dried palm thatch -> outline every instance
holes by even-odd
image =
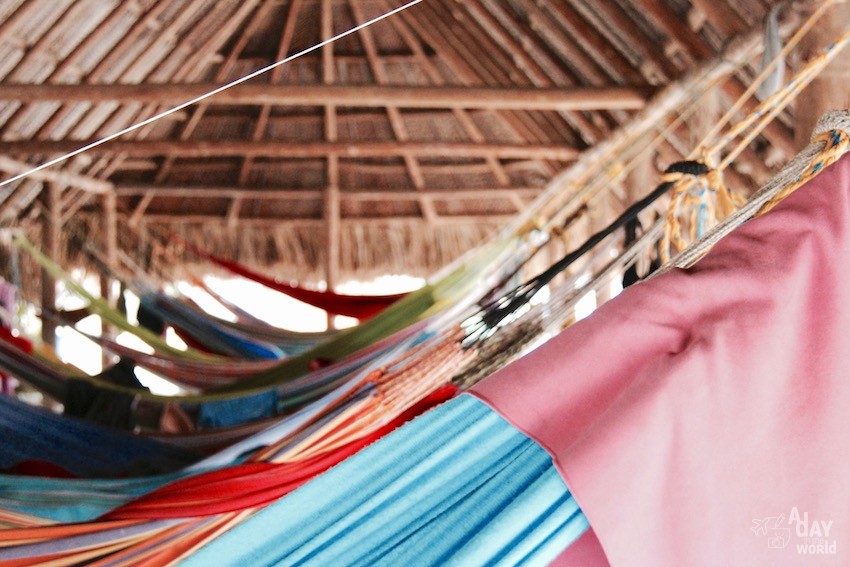
[[[495,233],[499,226],[494,223],[470,225],[442,225],[423,230],[418,224],[348,225],[342,228],[340,276],[341,280],[356,279],[367,280],[384,274],[404,274],[426,277]],[[217,255],[228,258],[238,258],[239,262],[285,279],[310,282],[323,281],[327,247],[324,235],[314,229],[299,227],[260,228],[244,227],[222,239],[217,228],[194,224],[181,226],[174,232],[187,242],[207,249]],[[197,273],[210,270],[208,263],[194,261],[191,253],[185,252],[180,257],[187,269]]]
[[[298,281],[360,279],[393,271],[426,276],[481,241],[538,194],[551,178],[587,149],[630,121],[654,91],[721,51],[729,39],[757,27],[772,3],[761,0],[599,0],[428,0],[396,16],[273,71],[237,89],[173,115],[116,142],[70,160],[51,176],[22,180],[0,195],[0,224],[20,226],[38,241],[37,226],[50,208],[61,221],[59,245],[51,252],[67,267],[87,265],[77,248],[81,235],[110,247],[102,231],[110,218],[103,191],[116,195],[118,237],[111,243],[141,262],[159,261],[139,231],[173,232],[218,254]],[[402,0],[138,0],[134,2],[0,0],[0,169],[7,174],[121,128],[403,4]],[[755,186],[771,172],[763,163],[778,152],[793,153],[792,115],[786,112],[741,158],[735,185]],[[670,133],[659,151],[670,162],[701,132],[701,119]],[[737,97],[757,69],[755,60],[739,69],[711,104]],[[211,270],[183,253],[177,269]],[[54,206],[44,199],[45,186],[59,187]]]

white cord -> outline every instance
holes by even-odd
[[[310,47],[257,70],[247,75],[232,81],[215,89],[153,116],[70,152],[46,162],[15,176],[0,182],[0,188],[22,179],[32,174],[60,163],[128,133],[136,130],[172,114],[220,93],[321,48],[394,15],[423,1],[424,0],[413,0],[401,6]]]

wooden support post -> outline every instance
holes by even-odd
[[[333,288],[333,285],[339,280],[340,240],[340,211],[339,188],[330,186],[326,192],[325,199],[325,221],[327,225],[328,253],[327,254],[326,275],[328,284],[327,287],[330,292]]]
[[[324,202],[324,218],[326,226],[327,247],[325,272],[326,290],[332,292],[338,280],[339,264],[340,218],[341,214],[339,195],[339,155],[334,152],[327,155],[326,177],[327,183]],[[333,85],[335,78],[335,66],[333,48],[333,44],[328,44],[322,48],[322,68],[324,85]],[[328,40],[333,34],[333,6],[331,0],[322,0],[320,24],[322,40]],[[328,103],[325,107],[325,138],[327,142],[336,142],[338,138],[338,130],[336,106]],[[328,329],[335,329],[334,314],[327,312],[327,323]]]
[[[327,243],[326,264],[325,269],[326,289],[332,292],[339,279],[341,217],[339,193],[339,186],[330,183],[325,193],[324,214],[326,227]],[[328,329],[335,328],[333,313],[327,313]]]
[[[60,211],[61,186],[51,182],[47,187],[45,198],[45,206],[42,213],[42,247],[45,254],[52,260],[56,262],[60,261],[61,209]],[[56,280],[46,270],[41,269],[41,302],[43,310],[54,310],[56,306]],[[42,316],[42,340],[47,344],[56,347],[56,325],[54,321],[46,316]]]
[[[109,269],[114,269],[118,267],[118,217],[115,193],[105,193],[101,201],[103,228],[102,237],[103,257]],[[105,274],[100,277],[100,295],[114,307],[119,300],[113,288],[113,279]]]
[[[107,192],[102,197],[102,248],[106,267],[111,270],[117,268],[118,260],[117,229],[117,211],[116,196],[114,192]],[[114,279],[107,274],[101,274],[100,280],[101,296],[114,308],[117,304],[118,298]],[[102,320],[101,325],[101,335],[115,338],[115,329],[110,328]],[[104,362],[109,358],[104,352]]]
[[[833,60],[796,99],[796,114],[795,137],[796,146],[800,149],[808,145],[811,135],[818,120],[826,110],[850,108],[850,55],[844,53]],[[850,2],[838,3],[833,5],[801,43],[801,52],[805,60],[817,55],[820,51],[835,41],[845,32],[850,21]],[[800,67],[806,62],[800,60]]]

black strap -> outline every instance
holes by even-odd
[[[481,324],[492,329],[511,314],[524,305],[538,292],[561,273],[613,233],[636,219],[639,213],[650,206],[673,187],[675,180],[669,180],[660,184],[647,196],[631,205],[616,219],[606,227],[593,235],[577,248],[563,257],[549,268],[513,290],[497,301],[493,302],[485,308],[481,318]],[[699,176],[708,173],[708,167],[702,162],[691,160],[672,163],[664,172],[666,176],[677,174]]]

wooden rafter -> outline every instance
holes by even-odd
[[[377,44],[370,28],[365,28],[360,31],[360,38],[372,71],[373,76],[377,84],[383,86],[388,83],[388,77],[378,51]],[[387,116],[396,139],[400,142],[406,142],[410,139],[408,131],[403,119],[402,114],[398,107],[393,104],[386,107]],[[405,154],[404,159],[407,170],[413,184],[418,188],[424,187],[425,180],[418,162],[415,157]],[[349,0],[349,4],[356,21],[366,21],[359,0]],[[423,201],[423,209],[427,209],[428,205]]]
[[[119,140],[91,149],[90,154],[109,152],[125,153],[138,156],[172,155],[189,158],[204,158],[220,156],[255,156],[304,159],[336,155],[343,158],[389,157],[409,155],[424,157],[441,157],[447,159],[476,158],[493,155],[503,159],[542,159],[562,161],[572,161],[577,155],[577,149],[557,145],[491,144],[423,142],[355,142],[327,141],[295,143],[291,142],[225,140],[211,141]],[[87,143],[83,141],[50,141],[24,140],[9,142],[0,142],[0,153],[11,154],[50,154],[72,151]]]
[[[485,62],[489,54],[469,52],[469,48],[480,49],[475,45],[471,46],[464,34],[441,21],[440,16],[426,11],[431,7],[422,3],[420,11],[407,11],[400,14],[400,18],[408,24],[439,55],[446,65],[462,84],[468,87],[480,87],[498,82],[504,84],[510,81],[502,72],[477,67],[470,62],[475,61]],[[548,138],[537,129],[532,117],[525,112],[503,110],[495,110],[497,116],[517,137],[533,142],[544,142]],[[559,169],[548,162],[543,162],[551,175]]]
[[[478,215],[462,215],[440,216],[431,220],[427,220],[420,216],[369,217],[341,218],[339,222],[340,228],[353,225],[358,226],[384,226],[391,227],[395,226],[416,225],[424,227],[435,224],[444,225],[472,225],[483,223],[503,224],[513,219],[515,215],[497,214],[480,214]],[[276,217],[272,218],[242,217],[239,221],[239,226],[246,227],[267,227],[271,228],[302,227],[320,229],[327,226],[324,219],[308,219],[300,218],[292,219]],[[205,224],[226,227],[228,220],[225,216],[206,214],[178,215],[165,214],[149,214],[145,216],[145,223],[170,224]]]
[[[394,225],[381,215],[404,214],[397,224],[459,223],[502,222],[506,211],[523,209],[542,190],[537,188],[586,147],[598,144],[645,106],[655,91],[713,53],[738,30],[755,26],[769,7],[767,0],[694,0],[684,3],[661,0],[430,0],[332,47],[318,51],[198,107],[189,109],[68,163],[63,172],[78,172],[80,184],[63,177],[40,177],[60,188],[60,225],[76,213],[92,214],[100,197],[79,185],[105,178],[116,181],[119,207],[128,222],[210,222],[220,226],[224,238],[242,224],[269,228],[284,223],[307,223],[328,238],[328,280],[333,284],[340,225]],[[33,161],[73,149],[218,85],[241,72],[263,66],[334,32],[399,5],[395,0],[253,0],[213,3],[204,0],[152,0],[86,5],[92,18],[85,33],[67,34],[80,7],[65,0],[50,18],[56,22],[28,35],[27,14],[50,0],[27,0],[0,22],[0,38],[16,55],[0,65],[0,112],[5,112],[0,154]],[[43,214],[45,198],[34,204],[25,197],[37,193],[42,181],[26,180],[0,208],[14,216]],[[746,184],[769,172],[760,153],[748,150],[728,174],[734,187],[736,172]],[[694,140],[695,120],[671,133],[659,150],[661,160],[673,159]],[[787,120],[764,132],[769,145],[791,152],[794,146]],[[734,80],[723,85],[727,99],[741,94],[744,85]]]
[[[244,104],[248,105],[309,106],[328,105],[354,107],[449,108],[501,110],[585,110],[616,109],[633,110],[642,108],[652,89],[645,87],[584,87],[539,89],[534,88],[494,87],[416,87],[359,85],[279,85],[243,84],[223,92],[207,100],[209,104]],[[97,85],[0,84],[0,100],[14,101],[105,102],[180,102],[199,96],[220,86],[216,84],[119,84]]]
[[[281,60],[286,56],[290,49],[303,0],[291,0],[277,49],[275,60]],[[252,132],[251,139],[257,142],[263,138],[271,116],[271,105],[264,104],[261,108]],[[238,180],[238,185],[243,186],[248,183],[253,161],[252,156],[246,156],[241,165]],[[279,82],[282,69],[278,66],[269,73],[269,84],[274,85]]]
[[[413,31],[403,19],[399,18],[390,19],[390,24],[413,54],[422,69],[434,85],[441,86],[446,85],[446,79],[427,55]],[[483,143],[486,138],[466,109],[454,108],[453,114],[470,140],[477,143]],[[510,185],[510,177],[497,157],[492,155],[484,157],[485,161],[498,183],[504,186]]]
[[[314,189],[258,189],[202,186],[196,187],[179,185],[163,186],[135,185],[122,185],[114,191],[119,197],[142,196],[145,208],[149,205],[151,199],[155,197],[176,197],[222,199],[235,199],[239,197],[246,199],[277,200],[315,200],[323,198],[324,190]],[[511,195],[519,195],[529,197],[538,195],[543,189],[534,187],[494,187],[490,188],[415,189],[395,189],[340,191],[340,200],[357,201],[386,200],[390,201],[409,200],[416,200],[422,197],[441,200],[507,198]]]
[[[223,82],[228,78],[236,63],[237,59],[263,20],[268,17],[273,4],[268,1],[256,11],[240,35],[228,56],[217,71],[215,77],[215,82]],[[200,122],[209,107],[209,103],[204,102],[191,109],[190,116],[183,126],[179,136],[180,140],[188,140]],[[168,156],[157,172],[156,181],[160,183],[167,179],[171,171],[174,161],[173,156]],[[249,9],[253,4],[245,4]]]
[[[534,38],[517,26],[504,6],[497,4],[485,9],[479,0],[464,1],[456,0],[456,3],[462,5],[500,44],[510,51],[516,65],[528,78],[536,88],[573,88],[576,82],[575,77],[569,77],[549,61],[545,53],[538,50],[533,50]],[[578,111],[563,111],[566,115],[566,119],[580,134],[586,143],[592,143],[603,137],[604,133],[595,125]]]

